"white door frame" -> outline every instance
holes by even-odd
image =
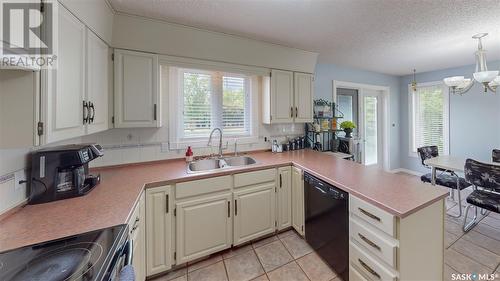
[[[390,89],[388,86],[384,86],[368,84],[349,82],[345,81],[333,80],[332,100],[336,103],[337,95],[337,88],[342,88],[353,89],[358,91],[358,96],[361,97],[363,96],[363,89],[373,90],[382,92],[382,114],[383,118],[382,127],[382,144],[383,152],[382,150],[383,160],[383,169],[389,172],[390,168],[390,108],[389,104],[390,98]]]

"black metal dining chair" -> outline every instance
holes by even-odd
[[[461,190],[462,190],[472,185],[466,181],[466,180],[458,175],[452,171],[437,168],[436,170],[441,173],[436,174],[436,184],[449,188],[450,188],[450,195],[454,200],[454,190],[457,190],[458,196],[459,214],[456,216],[450,215],[450,216],[459,218],[462,214]],[[417,152],[420,157],[422,165],[427,168],[431,170],[431,167],[425,164],[425,160],[435,157],[439,156],[438,147],[436,146],[425,146],[417,149]],[[432,173],[428,173],[421,176],[421,181],[428,183],[432,182]]]
[[[463,228],[464,231],[468,231],[474,227],[480,220],[478,218],[478,208],[481,208],[481,215],[487,215],[487,213],[482,211],[485,210],[500,213],[500,165],[483,163],[472,159],[467,159],[464,167],[466,180],[474,186],[473,192],[467,197],[466,201],[468,204],[465,210],[465,214]],[[467,221],[468,210],[474,205],[475,211],[473,219],[468,224]]]
[[[493,162],[497,162],[500,163],[500,149],[493,149],[492,152],[492,160]]]

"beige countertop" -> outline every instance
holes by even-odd
[[[262,169],[293,164],[309,173],[399,217],[405,217],[447,196],[447,189],[432,186],[406,176],[388,173],[375,168],[371,168],[326,154],[310,150],[300,150],[286,153],[256,152],[247,154],[256,159],[258,163],[250,166],[228,169],[207,173],[187,174],[185,160],[179,159],[95,169],[92,173],[100,173],[102,178],[101,183],[85,196],[36,205],[27,205],[0,220],[0,252],[19,247],[98,229],[126,223],[143,189],[166,184]]]

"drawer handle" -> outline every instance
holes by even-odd
[[[360,259],[358,257],[358,261],[363,268],[365,269],[371,274],[379,279],[381,279],[381,276],[375,271]]]
[[[379,246],[370,240],[360,233],[358,233],[358,236],[365,242],[372,247],[380,251],[381,251],[381,250],[380,246]]]
[[[381,219],[378,217],[363,209],[359,207],[358,206],[358,210],[363,214],[379,222],[381,222]]]

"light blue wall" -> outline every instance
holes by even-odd
[[[399,120],[400,88],[399,77],[361,70],[330,64],[317,63],[315,74],[315,98],[321,98],[332,101],[333,90],[332,88],[333,80],[338,80],[347,82],[351,82],[384,86],[388,86],[390,89],[390,118],[391,122],[390,133],[390,143],[391,147],[390,156],[390,169],[395,169],[400,167],[400,157],[399,153],[400,133],[399,129],[400,125]]]
[[[450,154],[462,157],[469,157],[485,161],[490,160],[492,148],[500,148],[500,94],[484,93],[481,86],[475,85],[469,92],[462,96],[456,95],[450,96]],[[408,84],[411,82],[412,76],[408,76],[400,77],[400,125],[400,162],[402,168],[425,172],[417,158],[409,156],[409,115]],[[443,78],[451,76],[465,76],[471,78],[475,68],[474,64],[460,67],[441,70],[417,74],[417,82],[424,83],[422,82],[442,81]],[[499,69],[500,62],[496,61],[488,64],[490,70]]]

